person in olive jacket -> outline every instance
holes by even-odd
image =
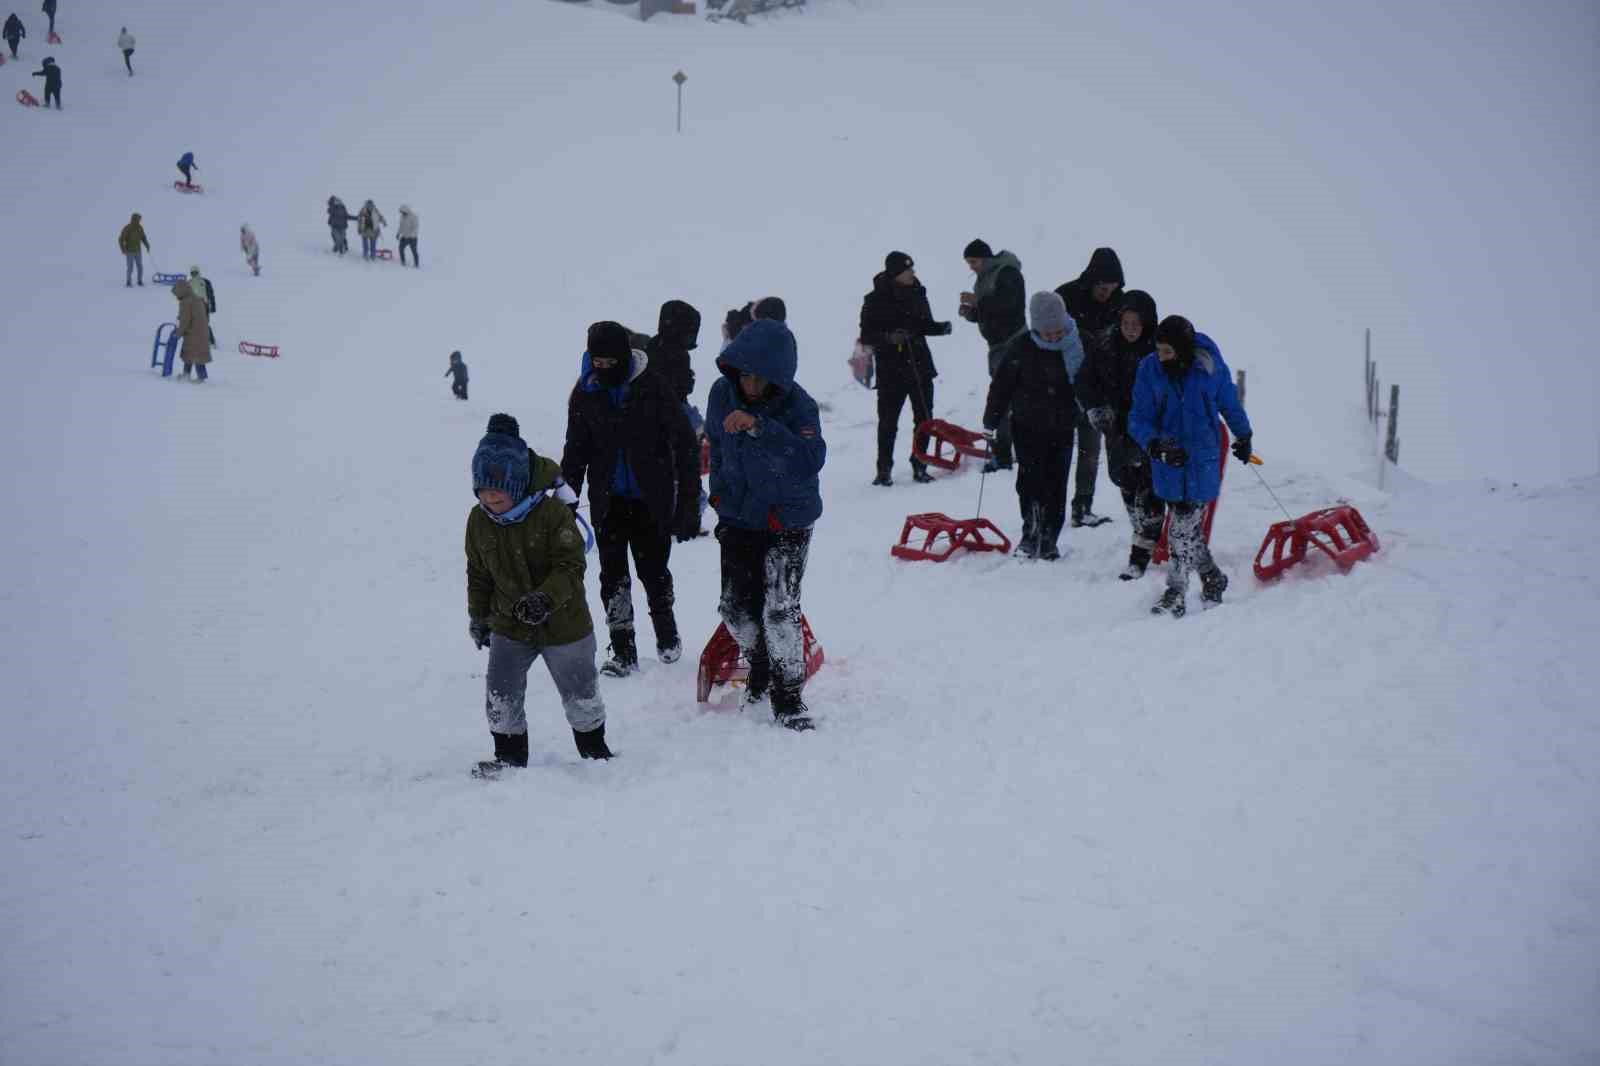
[[[574,492],[581,492],[587,477],[591,521],[595,529],[600,562],[600,593],[606,611],[611,653],[601,670],[609,676],[624,677],[638,669],[629,557],[631,553],[645,591],[660,661],[673,664],[681,657],[682,647],[674,612],[674,585],[669,566],[674,536],[681,543],[699,536],[699,447],[681,400],[662,377],[646,371],[649,361],[644,352],[634,349],[627,328],[606,320],[591,325],[578,379],[569,398],[566,440],[561,461],[561,475]]]
[[[130,220],[119,233],[118,242],[119,249],[124,254],[126,266],[125,287],[132,287],[135,271],[137,267],[138,285],[143,286],[142,250],[150,250],[150,246],[142,224],[142,214],[133,213]]]
[[[1028,307],[1031,328],[1015,336],[1005,349],[989,389],[983,424],[991,434],[1009,409],[1018,467],[1016,486],[1024,529],[1017,550],[1024,557],[1052,560],[1060,558],[1057,542],[1066,517],[1066,479],[1077,414],[1076,398],[1067,367],[1066,353],[1077,345],[1076,328],[1057,293],[1046,291],[1034,294]]]
[[[478,501],[469,514],[466,529],[468,632],[478,649],[489,648],[486,688],[486,710],[496,759],[479,763],[474,775],[491,776],[506,766],[526,767],[529,753],[525,707],[527,675],[534,661],[542,657],[560,696],[579,754],[586,759],[611,758],[605,735],[605,708],[598,691],[594,629],[585,594],[585,542],[570,506],[562,499],[558,464],[535,454],[521,438],[517,421],[507,414],[493,415],[471,461],[473,489]]]
[[[926,337],[951,334],[951,323],[934,321],[924,286],[916,278],[913,259],[904,252],[893,251],[886,258],[884,271],[875,276],[872,291],[864,298],[860,316],[859,342],[872,348],[875,353],[878,425],[877,469],[873,485],[891,486],[894,449],[900,416],[908,398],[911,402],[914,428],[932,417],[936,371]],[[913,458],[911,464],[915,482],[932,481],[924,464]]]

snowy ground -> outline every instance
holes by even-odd
[[[1455,478],[1378,491],[1357,402],[1358,302],[1400,284],[1374,315],[1432,314],[1462,359],[1454,301],[1496,310],[1479,262],[1384,222],[1398,207],[1307,153],[1292,96],[1238,109],[1266,64],[1199,94],[1172,70],[1148,12],[1078,35],[1045,0],[979,23],[969,4],[824,3],[765,27],[629,21],[567,4],[429,6],[355,0],[327,26],[282,32],[275,8],[222,5],[201,18],[162,4],[81,2],[62,23],[66,113],[10,113],[14,181],[0,281],[14,298],[4,335],[18,368],[0,411],[13,515],[0,534],[0,667],[12,709],[0,777],[0,1059],[4,1064],[425,1063],[1588,1063],[1600,1059],[1600,881],[1595,690],[1599,590],[1588,555],[1600,481],[1571,459],[1594,435],[1584,368],[1537,414],[1484,406],[1505,368],[1438,377],[1446,416],[1419,416],[1417,451],[1479,471],[1506,441],[1553,441],[1546,485]],[[532,769],[487,787],[464,772],[485,750],[481,657],[466,638],[461,548],[470,454],[489,412],[511,410],[536,448],[554,454],[586,323],[612,316],[646,330],[661,299],[683,296],[705,311],[701,396],[722,310],[765,291],[785,294],[832,449],[805,602],[829,661],[807,693],[821,727],[805,737],[695,702],[689,660],[604,686],[617,761],[583,766],[542,676],[531,686]],[[941,314],[966,284],[958,250],[976,234],[1019,252],[1034,288],[1073,277],[1095,243],[1113,242],[1165,311],[1190,313],[1246,369],[1266,477],[1295,514],[1348,498],[1370,519],[1384,551],[1345,578],[1314,570],[1264,589],[1248,565],[1277,507],[1248,471],[1233,465],[1212,543],[1235,580],[1225,607],[1175,623],[1147,616],[1158,582],[1116,582],[1128,532],[1108,484],[1098,501],[1115,525],[1067,534],[1068,559],[1053,566],[969,556],[942,566],[895,563],[887,551],[908,511],[973,512],[980,481],[970,470],[925,487],[869,488],[874,401],[844,371],[860,297],[890,247],[913,253]],[[204,389],[161,380],[146,368],[149,338],[174,307],[162,288],[124,290],[113,238],[131,210],[143,211],[159,270],[203,264],[218,286],[220,356]],[[329,193],[421,212],[423,271],[330,257],[320,207]],[[937,346],[940,412],[975,423],[984,384],[980,342],[966,325]],[[717,559],[706,541],[676,549],[679,618],[692,645],[713,629]],[[1039,135],[1063,121],[1064,76],[1103,124],[1104,150]],[[1549,225],[1588,141],[1559,147],[1525,227]],[[1159,138],[1185,138],[1197,166],[1175,187],[1144,162]],[[194,149],[209,194],[178,199],[171,161]],[[472,366],[472,402],[452,402],[442,373],[454,347]],[[1011,480],[985,485],[983,510],[1016,534]],[[673,137],[671,71],[689,70],[690,133]],[[241,220],[262,237],[264,276],[251,279],[235,247]],[[1592,290],[1593,241],[1550,285]],[[131,81],[110,43],[124,18],[141,38]],[[1371,212],[1307,210],[1309,179]],[[953,76],[977,54],[1009,56],[979,87]],[[0,78],[14,92],[43,52],[31,38]],[[1409,263],[1428,253],[1458,274],[1415,281]],[[276,362],[231,354],[239,339],[282,345]],[[1418,227],[1443,226],[1450,206],[1410,203]],[[1474,239],[1493,243],[1514,221],[1486,214]],[[1451,32],[1477,48],[1484,28],[1467,18]]]

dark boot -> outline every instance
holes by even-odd
[[[1130,550],[1129,563],[1119,575],[1119,579],[1125,581],[1137,580],[1143,577],[1149,565],[1151,555],[1150,550],[1136,546]]]
[[[638,658],[634,630],[612,630],[610,637],[610,655],[600,668],[600,672],[611,677],[625,677],[638,670]]]
[[[655,634],[658,658],[663,663],[676,663],[682,656],[682,646],[674,614],[671,610],[657,613],[652,613],[651,617]]]
[[[801,695],[797,689],[793,691],[774,689],[773,700],[773,710],[775,721],[780,725],[788,729],[799,732],[814,730],[815,726]]]
[[[1161,597],[1151,609],[1151,614],[1168,614],[1175,618],[1182,618],[1186,613],[1186,597],[1183,589],[1169,585]]]
[[[758,703],[767,699],[771,681],[770,660],[762,643],[749,655],[749,670],[745,690],[744,701],[746,705]]]
[[[914,461],[912,465],[914,483],[930,483],[935,480],[928,471],[926,465]]]
[[[580,756],[585,759],[609,760],[613,755],[606,742],[604,723],[591,732],[573,731],[575,743]]]
[[[1095,527],[1111,522],[1110,518],[1095,514],[1092,510],[1092,498],[1084,497],[1078,497],[1072,500],[1071,509],[1071,524],[1073,528]]]
[[[479,761],[471,773],[476,778],[491,778],[496,776],[507,767],[525,768],[528,763],[528,738],[526,733],[517,735],[505,734],[492,732],[495,754],[495,759]]]
[[[1209,571],[1201,573],[1202,603],[1205,608],[1223,603],[1223,594],[1229,583],[1227,576],[1218,568],[1214,568]]]
[[[872,482],[873,486],[889,487],[893,485],[890,469],[880,466]]]

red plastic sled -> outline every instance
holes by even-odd
[[[394,256],[394,252],[389,249],[380,249],[375,252],[376,258],[387,261],[393,260]]]
[[[25,89],[17,91],[16,99],[19,104],[26,107],[39,107],[41,102]]]
[[[1347,572],[1358,562],[1379,551],[1379,542],[1359,512],[1351,505],[1340,505],[1311,513],[1293,521],[1279,522],[1270,527],[1254,562],[1254,571],[1259,581],[1270,582],[1307,558],[1309,548],[1314,547],[1329,557],[1342,572]]]
[[[962,457],[966,456],[987,461],[993,457],[987,440],[982,433],[968,430],[941,419],[930,419],[917,426],[914,435],[912,455],[920,463],[946,470],[954,470],[959,467]],[[950,448],[950,455],[945,454],[946,445]]]
[[[61,38],[58,33],[52,31],[48,33],[47,41],[49,45],[60,45],[63,43]]]
[[[906,517],[899,543],[891,547],[893,557],[909,560],[946,561],[959,549],[978,552],[993,551],[1007,553],[1011,550],[1011,543],[1001,530],[990,521],[982,518],[953,519],[941,513],[923,513]],[[922,545],[918,547],[910,543],[913,530],[925,533]],[[947,538],[941,548],[936,548],[935,543],[941,537]],[[993,534],[999,542],[988,540],[986,532]]]
[[[1225,478],[1231,440],[1226,425],[1219,420],[1218,424],[1220,449],[1219,472],[1219,497],[1206,505],[1203,521],[1203,534],[1205,542],[1209,545],[1215,515],[1220,498],[1221,481]],[[1164,520],[1162,530],[1153,554],[1152,560],[1154,564],[1160,565],[1169,562],[1168,533],[1172,517],[1169,511]]]
[[[280,348],[276,345],[262,345],[249,342],[239,342],[238,349],[241,354],[271,358],[278,358]]]
[[[197,183],[186,183],[180,180],[174,181],[173,186],[176,190],[186,194],[200,194],[204,192],[203,187]]]
[[[717,685],[727,684],[737,686],[745,683],[749,670],[748,663],[743,657],[737,643],[724,624],[720,624],[709,640],[701,657],[697,677],[697,701],[703,703],[708,702],[713,688]],[[801,621],[806,669],[806,677],[809,681],[825,663],[824,650],[816,640],[807,620],[802,614]]]

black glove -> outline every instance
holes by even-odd
[[[544,625],[550,618],[553,613],[554,603],[546,593],[536,591],[523,596],[516,603],[513,608],[513,614],[516,619],[526,625],[534,627]]]
[[[1252,436],[1245,436],[1236,439],[1232,446],[1233,455],[1243,463],[1249,464],[1252,454]]]
[[[1187,464],[1188,454],[1185,449],[1174,440],[1166,439],[1159,439],[1151,443],[1150,450],[1151,456],[1174,468],[1182,468]]]
[[[945,336],[949,335],[954,331],[951,322],[945,321],[943,322],[932,322],[927,327],[925,336]]]
[[[684,505],[680,505],[674,535],[677,543],[686,543],[697,539],[700,534],[700,517],[698,511],[698,498]]]
[[[469,621],[469,634],[479,651],[489,645],[492,633],[488,619],[472,618]]]

